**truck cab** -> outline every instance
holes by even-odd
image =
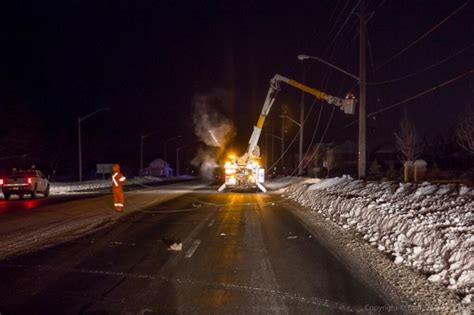
[[[30,195],[32,199],[37,197],[38,193],[42,194],[46,197],[50,196],[49,195],[50,189],[50,183],[48,179],[41,171],[33,169],[28,170],[14,170],[11,175],[0,179],[0,185],[5,199],[8,200],[10,199],[12,195],[17,195],[21,199],[23,199],[25,195]]]

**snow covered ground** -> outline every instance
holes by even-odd
[[[99,189],[111,188],[111,182],[110,178],[105,180],[94,180],[79,182],[51,182],[51,194],[69,194],[74,193],[95,192]],[[147,186],[147,184],[151,184],[159,182],[168,181],[192,179],[193,177],[185,175],[186,176],[174,177],[162,178],[150,176],[136,177],[130,179],[126,181],[126,185],[136,185]]]
[[[348,176],[328,179],[300,179],[291,185],[292,180],[288,178],[281,178],[278,185],[290,184],[283,194],[337,224],[343,229],[350,229],[360,234],[362,238],[381,251],[392,257],[395,264],[404,264],[416,269],[427,277],[428,281],[441,284],[454,291],[463,298],[463,303],[470,305],[474,289],[474,189],[463,186],[424,183],[420,184],[388,182],[371,182],[356,180]]]
[[[278,191],[289,186],[290,185],[295,184],[304,180],[307,180],[303,177],[285,176],[281,177],[279,177],[274,179],[270,179],[265,182],[264,186],[268,189],[274,191]]]

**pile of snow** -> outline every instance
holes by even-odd
[[[284,177],[280,177],[273,179],[267,179],[264,185],[267,189],[273,190],[277,190],[303,181],[307,181],[308,179],[302,177],[286,176],[282,176]]]
[[[429,281],[442,284],[464,297],[464,302],[469,303],[474,292],[474,189],[463,186],[424,183],[420,184],[387,182],[368,182],[354,179],[348,176],[310,182],[303,181],[288,187],[284,194],[329,219],[345,229],[353,229],[372,245],[393,257],[395,263],[408,265],[427,275]]]
[[[89,191],[94,191],[98,189],[111,188],[112,183],[110,179],[105,180],[94,180],[79,182],[51,182],[51,194],[68,194],[74,192],[79,192],[81,193]],[[141,177],[135,177],[131,179],[126,181],[126,185],[144,185],[163,181],[163,179],[157,177],[149,176],[145,176]]]

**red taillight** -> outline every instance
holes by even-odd
[[[3,185],[4,182],[3,179],[0,179],[0,185]]]
[[[28,184],[31,184],[32,182],[32,178],[28,178]]]

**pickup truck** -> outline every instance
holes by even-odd
[[[25,195],[30,195],[32,199],[37,197],[38,193],[40,193],[47,197],[49,196],[50,188],[50,184],[48,179],[44,175],[41,171],[37,170],[15,170],[12,175],[0,179],[0,186],[2,190],[5,200],[9,200],[12,195],[18,195],[20,199],[23,199]]]

